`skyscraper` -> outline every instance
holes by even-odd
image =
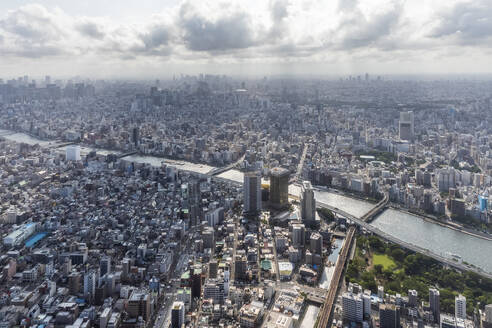
[[[138,147],[139,141],[139,129],[138,127],[134,127],[132,131],[132,141],[136,147],[137,145]]]
[[[455,297],[455,317],[457,318],[466,319],[466,297],[460,294],[460,295]]]
[[[316,203],[314,197],[314,191],[310,182],[308,181],[304,181],[301,188],[301,216],[306,225],[312,225],[315,221],[315,217]]]
[[[261,175],[257,172],[246,172],[244,175],[244,183],[243,187],[244,203],[244,212],[250,214],[258,214],[261,210]]]
[[[414,115],[413,111],[409,111],[407,112],[400,112],[399,129],[399,136],[400,140],[409,140],[409,141],[413,140],[414,136]]]
[[[276,208],[282,208],[288,205],[288,195],[289,175],[289,171],[285,169],[277,167],[272,169],[270,173],[270,201],[272,206]]]
[[[440,295],[439,290],[432,288],[430,289],[429,290],[429,300],[430,308],[433,314],[435,323],[439,323],[440,321]]]

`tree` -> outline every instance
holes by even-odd
[[[403,250],[399,248],[398,249],[394,249],[391,253],[392,258],[399,262],[403,262],[405,258],[405,254]]]
[[[383,271],[383,267],[384,269],[383,265],[379,264],[375,265],[374,268],[375,272],[379,275],[381,275]]]

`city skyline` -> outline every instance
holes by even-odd
[[[48,0],[39,2],[25,1],[3,1],[0,5],[0,51],[3,60],[0,64],[0,73],[4,76],[13,76],[19,73],[38,76],[57,75],[65,78],[78,75],[106,78],[138,78],[171,77],[176,74],[211,73],[241,75],[304,75],[387,74],[475,74],[492,73],[487,71],[492,43],[492,23],[489,18],[492,12],[492,4],[486,1],[427,1],[365,0],[331,2],[311,1],[251,1],[246,4],[238,1],[226,3],[215,1],[201,3],[177,0],[162,2],[148,0],[137,3],[126,1],[116,6],[108,1],[87,1],[78,3]]]

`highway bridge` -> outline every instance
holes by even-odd
[[[237,161],[226,166],[222,167],[215,168],[206,173],[208,174],[206,175],[216,176],[231,169],[240,164],[244,161],[246,155],[245,154],[241,157],[237,160]]]
[[[368,223],[372,221],[375,217],[385,209],[388,203],[389,199],[389,194],[385,192],[383,199],[373,208],[367,213],[363,216],[362,215],[361,220]]]

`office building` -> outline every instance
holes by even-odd
[[[479,195],[481,196],[478,196],[479,203],[479,207],[481,212],[486,211],[487,211],[488,207],[488,197],[484,195]]]
[[[400,112],[399,129],[399,136],[400,140],[406,140],[410,141],[413,140],[414,136],[414,115],[413,111],[409,111],[407,112]]]
[[[354,295],[356,294],[346,292],[342,296],[342,302],[343,318],[346,320],[356,322],[363,322],[363,301],[360,295]]]
[[[131,296],[128,301],[127,311],[132,318],[138,318],[140,315],[147,323],[151,316],[151,308],[150,295],[145,291],[134,290]]]
[[[301,217],[303,222],[307,225],[311,225],[315,223],[316,215],[315,217],[316,209],[316,204],[314,196],[314,191],[310,182],[308,181],[304,181],[301,188]]]
[[[456,296],[455,299],[455,317],[458,318],[462,319],[466,319],[466,297],[460,294],[461,295]]]
[[[209,211],[205,214],[205,219],[210,227],[214,227],[216,226],[224,220],[224,208],[220,207],[213,210]]]
[[[139,129],[138,127],[134,127],[132,131],[132,140],[136,148],[138,146],[140,137],[139,136]]]
[[[400,319],[399,308],[393,304],[381,304],[379,307],[380,326],[378,327],[383,328],[399,328],[400,326]]]
[[[440,322],[440,295],[439,290],[432,288],[430,289],[429,290],[429,303],[431,311],[433,314],[435,322],[438,323]]]
[[[292,246],[297,247],[304,247],[305,243],[305,228],[304,224],[294,224],[292,227],[291,236]]]
[[[236,255],[234,266],[235,274],[235,279],[238,280],[246,280],[247,276],[247,261],[245,256]]]
[[[192,298],[201,297],[202,283],[202,273],[201,264],[197,265],[195,265],[191,270],[191,288]]]
[[[185,309],[184,304],[185,303],[177,301],[173,303],[171,313],[171,328],[181,328],[184,323],[185,323]]]
[[[206,227],[202,233],[203,245],[204,248],[208,248],[212,249],[215,248],[215,244],[214,229],[211,227]]]
[[[244,175],[243,193],[244,201],[244,212],[248,214],[258,214],[261,210],[261,176],[259,172],[246,172]]]
[[[111,271],[111,258],[109,257],[103,257],[100,261],[100,275],[101,277],[105,275],[105,274],[109,274]]]
[[[209,263],[209,278],[217,278],[218,268],[218,262],[215,260],[211,260]]]
[[[214,304],[222,304],[224,300],[224,282],[216,279],[211,279],[204,284],[203,293],[203,299],[213,299]]]
[[[69,161],[80,161],[81,159],[80,150],[80,146],[78,145],[71,145],[66,147],[66,160]]]
[[[323,238],[320,233],[315,232],[311,234],[310,239],[310,249],[313,254],[319,255],[321,256],[322,254]]]
[[[285,169],[277,167],[272,169],[270,173],[270,201],[271,205],[275,208],[285,208],[288,204],[288,195],[289,175],[289,171]]]

